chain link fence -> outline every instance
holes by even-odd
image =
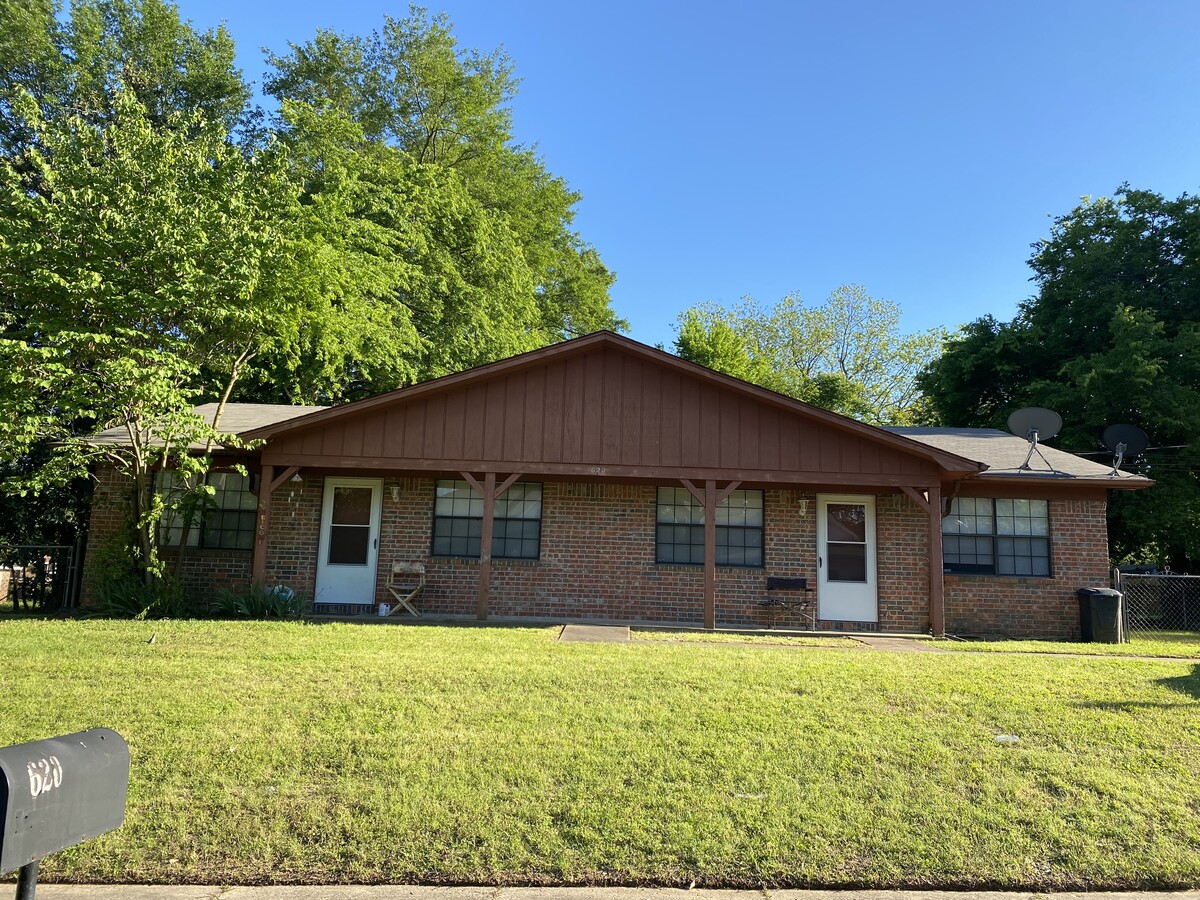
[[[1164,574],[1124,573],[1116,572],[1114,586],[1124,595],[1124,630],[1131,640],[1165,634],[1200,634],[1200,576]]]
[[[13,612],[49,612],[76,606],[78,597],[77,561],[79,556],[77,546],[0,546],[0,610],[6,606]]]

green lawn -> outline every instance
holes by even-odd
[[[1076,654],[1103,656],[1139,656],[1200,659],[1200,633],[1159,631],[1153,632],[1135,633],[1129,643],[1119,644],[1087,643],[1021,640],[936,642],[938,646],[948,650],[961,650],[1000,653],[1027,653]]]
[[[132,744],[133,770],[127,823],[120,831],[47,860],[46,879],[212,883],[305,882],[610,883],[1047,888],[1186,887],[1200,884],[1200,663],[976,654],[901,654],[658,642],[595,644],[554,642],[554,629],[233,623],[0,621],[0,745],[101,725],[117,728]],[[999,734],[1017,735],[1017,744],[996,743]]]

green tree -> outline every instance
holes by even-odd
[[[17,160],[37,139],[15,104],[24,94],[34,97],[44,122],[69,118],[98,128],[114,116],[114,85],[119,84],[139,101],[152,125],[163,126],[171,119],[177,128],[183,113],[189,123],[220,122],[228,131],[251,120],[250,89],[234,64],[234,41],[223,27],[201,33],[180,18],[177,7],[162,0],[73,0],[66,15],[59,0],[0,0],[0,125],[0,153]]]
[[[1110,501],[1109,531],[1114,556],[1167,563],[1183,571],[1200,559],[1200,448],[1195,444],[1200,431],[1200,200],[1186,194],[1174,200],[1124,186],[1112,198],[1086,199],[1069,213],[1054,220],[1049,237],[1035,245],[1030,262],[1039,292],[1024,303],[1013,322],[1001,323],[987,316],[966,326],[919,378],[937,419],[945,424],[1004,427],[1008,414],[1023,406],[1048,406],[1063,415],[1064,427],[1055,445],[1078,452],[1098,451],[1104,426],[1126,421],[1146,430],[1154,450],[1124,466],[1158,480],[1149,491],[1115,494]]]
[[[206,458],[193,459],[187,448],[199,442],[207,451],[220,436],[220,405],[213,421],[203,422],[190,412],[196,401],[213,397],[223,404],[250,361],[259,354],[293,348],[308,317],[321,314],[320,263],[305,237],[298,196],[283,154],[273,147],[248,157],[234,147],[220,124],[193,119],[177,128],[160,128],[132,93],[121,91],[112,99],[112,117],[100,128],[71,117],[45,120],[29,95],[15,105],[35,143],[27,153],[0,161],[0,296],[4,299],[0,355],[4,376],[0,389],[0,451],[11,461],[49,442],[56,448],[47,463],[8,489],[35,491],[82,476],[90,463],[103,459],[131,477],[140,566],[150,575],[160,573],[154,529],[162,503],[150,490],[149,473],[167,462],[192,475],[204,470]],[[126,429],[127,446],[97,446],[85,440],[88,432],[116,426]]]
[[[413,7],[407,19],[386,18],[382,30],[368,37],[344,36],[323,30],[305,44],[291,44],[287,54],[268,56],[272,68],[265,89],[282,101],[301,102],[315,109],[336,111],[359,126],[365,141],[397,149],[420,168],[435,167],[449,174],[439,182],[454,195],[448,202],[463,210],[466,196],[477,206],[466,218],[486,226],[488,244],[508,243],[517,256],[513,264],[529,273],[523,301],[495,325],[493,337],[502,329],[526,332],[534,346],[597,329],[625,327],[610,309],[608,291],[613,279],[596,252],[571,227],[579,194],[547,170],[533,149],[513,141],[510,103],[518,88],[510,60],[500,50],[487,55],[458,49],[448,18]],[[453,331],[453,314],[440,324],[424,309],[422,317],[434,331]],[[440,374],[437,356],[422,362],[421,375]],[[494,358],[487,347],[466,359],[471,364]],[[506,342],[490,342],[495,350],[520,343],[514,335]],[[429,334],[431,340],[442,344],[443,334]]]
[[[892,302],[871,298],[861,286],[845,286],[834,291],[824,305],[807,307],[798,295],[789,295],[769,309],[749,299],[731,310],[708,302],[682,312],[674,351],[682,357],[819,406],[876,424],[907,424],[923,414],[914,374],[935,355],[944,335],[938,330],[906,335],[900,331],[900,309]]]

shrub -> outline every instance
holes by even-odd
[[[142,619],[181,618],[194,616],[196,611],[186,595],[181,583],[171,578],[154,579],[148,585],[135,575],[125,576],[106,580],[97,586],[97,595],[101,612],[112,617]]]
[[[256,582],[246,589],[238,590],[221,589],[216,592],[215,599],[210,608],[213,615],[224,618],[281,619],[299,617],[304,610],[307,602],[304,596],[283,585],[267,588]]]

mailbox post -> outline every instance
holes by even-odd
[[[130,763],[128,745],[116,731],[100,728],[0,749],[0,876],[19,868],[16,900],[33,900],[39,863],[45,856],[117,828],[124,819]]]

